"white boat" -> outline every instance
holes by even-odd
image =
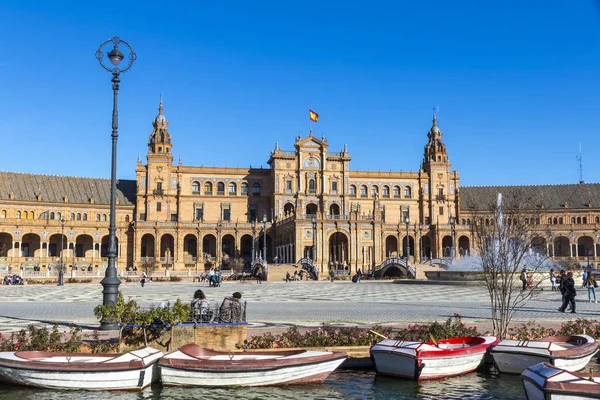
[[[390,339],[386,339],[371,347],[370,352],[375,370],[379,374],[418,380],[442,378],[472,372],[484,363],[488,348],[499,341],[496,337],[476,337],[468,336],[441,340],[435,343],[430,342],[399,341]]]
[[[571,400],[600,399],[600,377],[596,372],[596,376],[580,372],[570,372],[556,367],[548,363],[539,363],[524,370],[520,376],[523,381],[524,388],[528,400]]]
[[[160,378],[163,385],[170,386],[230,387],[237,386],[270,386],[321,382],[347,358],[346,352],[327,352],[300,350],[285,350],[270,352],[221,352],[209,350],[193,344],[187,344],[163,357],[159,362]]]
[[[27,386],[52,389],[90,390],[142,390],[158,378],[156,362],[164,355],[161,351],[149,347],[145,347],[140,349],[121,354],[62,353],[56,352],[34,351],[0,352],[0,381]]]
[[[530,366],[543,362],[547,362],[559,368],[569,371],[578,371],[585,367],[597,350],[598,346],[594,338],[587,335],[574,335],[570,336],[558,336],[534,340],[527,340],[523,341],[504,339],[490,350],[495,365],[500,372],[519,374]]]

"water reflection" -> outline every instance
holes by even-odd
[[[253,399],[271,399],[276,400],[299,399],[334,400],[359,399],[464,399],[496,399],[508,400],[525,398],[521,382],[517,375],[498,375],[487,373],[475,373],[447,379],[417,383],[410,381],[376,376],[374,372],[358,371],[338,371],[330,376],[322,385],[304,385],[283,387],[214,389],[186,388],[166,388],[156,385],[139,393],[135,392],[112,392],[108,395],[104,392],[91,392],[81,391],[71,392],[40,390],[25,388],[17,388],[0,383],[0,400],[59,400],[68,397],[79,400],[103,400],[109,397],[113,400],[179,400],[199,398],[210,400]]]

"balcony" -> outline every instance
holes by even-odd
[[[443,195],[439,194],[436,196],[436,200],[442,200],[442,201],[447,199],[446,195]]]
[[[358,197],[357,196],[357,194],[355,193],[351,193],[350,192],[349,197],[354,198]]]
[[[217,195],[220,196],[224,196],[225,194],[225,192],[223,191],[217,191]]]
[[[204,194],[204,195],[208,196],[212,196],[213,192],[211,191],[206,191],[205,189]]]
[[[192,194],[195,195],[200,195],[200,191],[198,190],[194,191],[192,191]]]
[[[363,194],[361,193],[360,197],[363,198],[368,198],[368,195],[367,194]]]
[[[227,193],[229,194],[227,195],[231,196],[235,196],[238,194],[234,191],[231,191]]]
[[[396,199],[397,199],[401,198],[401,195],[399,194],[394,194],[393,198],[394,197]]]
[[[316,194],[317,190],[316,192],[316,189],[308,189],[308,194],[314,194],[312,195]]]
[[[153,192],[154,195],[158,195],[160,196],[164,195],[164,193],[163,189],[157,189],[153,190]]]

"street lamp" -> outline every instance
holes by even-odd
[[[266,240],[267,240],[266,231],[267,215],[265,213],[263,216],[263,230],[264,234],[263,239],[264,240],[263,247],[263,258],[265,265],[267,260],[266,251],[267,247]]]
[[[256,219],[253,219],[252,224],[252,252],[251,265],[252,269],[254,267],[255,259],[255,243],[256,223]]]
[[[64,228],[66,221],[64,218],[60,220],[61,226],[61,246],[60,261],[60,265],[58,273],[58,286],[64,286],[64,277],[63,260],[64,238]]]
[[[451,234],[452,240],[451,251],[451,255],[453,261],[455,258],[455,226],[456,220],[454,216],[451,216],[450,215],[449,220],[451,227]]]
[[[419,230],[420,248],[420,263],[423,263],[423,245],[422,236],[423,224],[419,224]]]
[[[408,214],[409,213],[407,213],[404,218],[404,222],[406,226],[406,261],[408,267],[408,265],[410,254],[409,234],[409,232],[410,218]]]
[[[104,69],[112,74],[113,103],[112,122],[112,148],[111,171],[109,238],[107,257],[108,261],[104,279],[101,282],[103,289],[103,306],[108,307],[117,302],[118,287],[121,283],[117,275],[116,267],[115,263],[117,254],[115,233],[116,229],[116,176],[118,127],[118,117],[117,102],[120,79],[120,74],[125,72],[131,68],[136,58],[136,55],[132,48],[127,42],[122,40],[117,37],[113,37],[100,45],[95,55],[101,65]],[[118,324],[114,321],[102,319],[100,329],[105,330],[111,330],[118,329]],[[121,43],[129,52],[127,63],[121,68],[118,67],[125,57],[118,48]],[[105,64],[105,47],[110,44],[114,46],[112,50],[106,53],[111,65]]]

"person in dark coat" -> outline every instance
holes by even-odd
[[[563,313],[569,304],[571,308],[571,313],[576,313],[575,299],[576,293],[575,284],[573,278],[573,274],[570,270],[562,283],[565,292],[564,299],[562,306],[557,310]]]

